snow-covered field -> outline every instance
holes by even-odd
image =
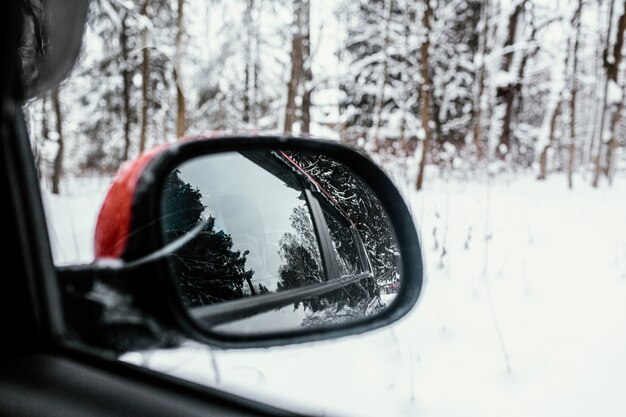
[[[429,179],[425,192],[410,195],[413,213],[422,233],[427,279],[421,299],[409,315],[394,326],[360,336],[312,344],[262,350],[216,351],[194,343],[175,351],[128,354],[123,359],[201,383],[288,408],[321,415],[358,416],[582,416],[626,416],[626,196],[626,177],[618,178],[612,188],[591,189],[588,180],[577,178],[574,191],[567,190],[565,178],[555,175],[543,184],[528,176],[469,181]],[[76,183],[67,189],[81,189],[58,198],[45,194],[56,260],[63,263],[89,260],[95,215],[106,188],[105,182],[95,180],[78,187]]]

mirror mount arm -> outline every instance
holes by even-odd
[[[175,252],[183,247],[201,233],[209,222],[203,220],[182,236],[159,249],[138,259],[131,261],[127,261],[119,259],[100,259],[89,264],[58,267],[58,275],[61,286],[69,293],[76,295],[80,294],[85,295],[91,291],[96,283],[101,283],[122,287],[131,281],[134,273],[141,273],[142,269],[162,260],[170,254]]]
[[[180,345],[183,339],[177,330],[165,325],[137,303],[132,294],[132,275],[130,271],[137,272],[137,266],[131,269],[120,260],[100,260],[90,264],[57,268],[67,323],[84,343],[104,348],[116,352],[173,347]]]
[[[57,268],[58,276],[63,295],[66,299],[67,310],[75,324],[85,336],[87,341],[99,338],[98,332],[103,333],[103,329],[117,329],[111,332],[118,336],[106,339],[115,351],[118,343],[125,343],[132,338],[125,339],[122,335],[130,329],[148,336],[140,342],[152,347],[169,346],[177,343],[171,341],[177,338],[158,326],[142,308],[134,304],[131,294],[135,276],[141,276],[144,269],[157,263],[186,245],[205,229],[207,221],[203,220],[182,236],[166,245],[160,249],[133,261],[127,261],[119,259],[101,259],[85,265],[75,265]],[[125,321],[119,322],[106,320],[107,316],[122,317],[132,317],[131,322]],[[85,322],[98,323],[94,326],[85,326]],[[125,310],[125,314],[117,314],[120,310]]]

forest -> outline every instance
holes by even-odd
[[[233,133],[301,135],[334,139],[363,150],[388,171],[406,197],[419,233],[425,268],[424,292],[414,309],[392,327],[351,338],[272,349],[219,349],[199,344],[169,350],[129,353],[120,359],[174,376],[311,415],[380,416],[560,416],[626,415],[626,336],[626,124],[624,120],[626,0],[93,0],[82,54],[71,76],[53,92],[26,104],[25,111],[41,183],[53,256],[58,266],[93,262],[94,227],[109,181],[120,165],[148,149],[187,136]],[[208,233],[203,237],[229,255],[233,272],[245,275],[250,266],[241,271],[241,254],[230,241]],[[367,215],[367,210],[353,208],[350,215]],[[383,247],[389,242],[364,238]],[[334,179],[346,184],[339,170]],[[198,272],[189,267],[186,279]],[[391,257],[376,260],[383,266]]]
[[[39,174],[45,187],[58,195],[67,177],[111,176],[121,164],[155,145],[170,142],[189,135],[244,132],[300,135],[335,139],[361,149],[390,171],[399,173],[417,191],[436,173],[453,172],[466,177],[482,171],[494,176],[507,172],[527,172],[540,182],[556,172],[564,174],[564,187],[575,188],[577,183],[610,184],[617,173],[626,168],[624,122],[626,0],[242,0],[234,1],[176,0],[93,0],[82,54],[70,78],[52,92],[26,104],[26,112]]]

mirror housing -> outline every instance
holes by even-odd
[[[131,187],[111,188],[109,196],[115,191],[129,194],[125,200],[128,205],[129,218],[124,218],[124,208],[105,199],[97,226],[96,245],[97,255],[102,258],[118,257],[130,290],[141,306],[165,326],[190,338],[226,348],[264,347],[321,340],[362,333],[388,325],[405,315],[415,304],[421,291],[423,279],[423,268],[420,244],[410,212],[399,192],[384,172],[367,157],[334,141],[276,136],[268,137],[244,137],[194,138],[156,149],[144,155],[124,174]],[[203,229],[197,227],[179,239],[168,241],[164,238],[162,197],[168,176],[186,162],[199,158],[230,153],[246,154],[253,153],[274,153],[278,151],[285,153],[303,153],[325,156],[347,167],[372,193],[386,214],[395,238],[397,252],[392,256],[400,263],[401,285],[393,300],[379,312],[350,321],[321,326],[279,329],[258,333],[221,332],[204,325],[183,301],[178,280],[167,257],[184,247]],[[263,299],[285,297],[287,291],[253,297],[247,296],[241,300],[248,312]],[[371,278],[371,274],[362,274],[349,282],[346,277],[339,278],[352,285],[357,281]],[[116,232],[111,236],[104,236],[97,230],[105,226]],[[103,220],[107,211],[114,224],[104,225]],[[287,306],[294,301],[290,299],[273,307]],[[360,254],[361,265],[365,265],[367,256]],[[217,311],[214,304],[210,306],[209,311]],[[309,291],[317,288],[312,286],[304,288]],[[362,237],[354,235],[359,242]]]

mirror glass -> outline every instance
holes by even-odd
[[[167,176],[161,196],[161,228],[165,245],[183,241],[167,256],[167,263],[177,281],[180,297],[193,318],[213,332],[233,334],[261,334],[317,326],[325,326],[357,320],[382,312],[392,301],[399,289],[401,276],[399,253],[394,233],[384,209],[368,185],[343,164],[328,156],[302,152],[258,150],[209,154],[185,161]]]

